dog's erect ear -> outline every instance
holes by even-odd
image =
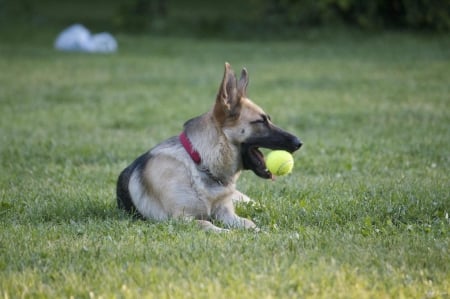
[[[223,79],[218,92],[214,109],[214,115],[217,120],[222,123],[228,118],[235,117],[239,116],[240,110],[240,97],[238,96],[237,81],[234,73],[229,63],[225,63],[225,69]]]
[[[243,68],[241,72],[241,76],[240,79],[238,83],[238,96],[242,97],[246,97],[247,85],[248,87],[249,80],[249,76],[247,71],[246,68]]]

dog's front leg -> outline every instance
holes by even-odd
[[[234,211],[234,207],[231,199],[223,202],[219,204],[216,208],[214,212],[214,217],[225,225],[229,227],[242,228],[249,229],[253,229],[257,230],[256,224],[252,221],[248,219],[238,216]]]
[[[235,190],[235,192],[233,194],[232,199],[234,203],[241,202],[245,203],[254,202],[253,200],[248,197],[248,196],[241,192],[237,190]]]

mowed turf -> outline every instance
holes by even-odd
[[[449,225],[450,191],[450,42],[447,36],[432,36],[403,33],[311,32],[296,41],[230,41],[178,38],[118,36],[120,51],[112,55],[97,55],[58,53],[52,49],[52,31],[33,35],[30,41],[15,39],[0,44],[0,298],[223,298],[448,298],[450,290]],[[245,65],[250,73],[249,97],[262,106],[277,124],[299,136],[305,145],[296,155],[293,173],[274,182],[260,179],[250,172],[244,172],[238,184],[256,203],[237,205],[238,214],[252,218],[261,229],[259,233],[237,230],[224,234],[205,233],[191,223],[172,221],[165,222],[137,221],[116,209],[115,182],[120,171],[139,155],[167,137],[179,134],[185,121],[208,110],[213,104],[226,60],[238,71]]]

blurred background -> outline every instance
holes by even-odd
[[[57,0],[0,0],[0,25],[3,31],[48,27],[60,29],[73,23],[81,23],[94,31],[107,30],[116,33],[128,33],[174,35],[206,37],[256,38],[296,36],[303,28],[321,27],[350,26],[370,30],[396,29],[401,30],[409,29],[445,32],[450,29],[450,0],[375,0],[371,1],[359,0],[254,0],[242,1],[238,0],[216,1],[195,0],[191,1],[177,0],[94,0],[63,1]]]

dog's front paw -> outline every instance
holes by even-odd
[[[234,194],[233,195],[232,199],[233,203],[243,202],[244,203],[251,203],[255,201],[253,200],[246,195],[242,193],[241,192],[236,190]]]
[[[246,229],[251,230],[258,232],[260,230],[257,226],[252,220],[244,218],[240,218],[239,221],[240,222],[237,226],[236,224],[237,227]]]
[[[205,231],[218,232],[218,233],[229,232],[229,229],[221,228],[215,225],[209,221],[203,220],[196,220],[197,223],[200,227],[202,229]]]

